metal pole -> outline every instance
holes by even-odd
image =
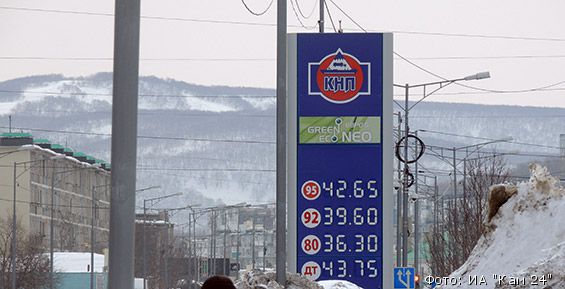
[[[16,271],[16,246],[17,232],[16,227],[17,223],[16,218],[17,218],[16,209],[16,184],[17,172],[16,167],[18,163],[14,162],[13,167],[13,206],[12,225],[12,229],[11,252],[11,281],[12,289],[16,289],[16,276],[17,278]]]
[[[216,271],[216,263],[216,242],[215,238],[216,224],[216,213],[213,209],[212,212],[211,233],[211,261],[209,271],[209,276],[213,276],[211,274],[215,275]]]
[[[457,172],[456,153],[456,149],[457,148],[453,147],[453,185],[454,199],[453,197],[454,221],[454,222],[457,227],[458,222],[457,209],[458,211],[457,190]],[[454,242],[454,248],[453,246],[455,253],[453,254],[456,264],[458,264],[458,259],[457,246]]]
[[[320,0],[320,5],[319,3],[320,8],[319,12],[320,14],[318,24],[319,22],[319,33],[324,33],[324,9],[325,0]]]
[[[194,260],[193,260],[196,278],[193,279],[199,280],[199,272],[200,266],[199,257],[197,260],[197,256],[196,231],[196,216],[194,210],[193,213],[193,244],[194,252],[193,254]]]
[[[168,262],[169,240],[169,225],[170,227],[169,221],[168,214],[167,210],[164,210],[165,224],[166,226],[165,237],[164,260],[165,270],[165,287],[166,289],[170,288],[169,285],[169,273]]]
[[[134,285],[135,209],[135,199],[137,135],[138,91],[139,66],[140,4],[140,0],[115,0],[115,18],[113,80],[112,140],[111,153],[112,172],[111,177],[110,238],[109,271],[108,289],[133,289]]]
[[[276,159],[277,172],[276,177],[276,266],[276,281],[280,284],[286,284],[286,189],[286,177],[287,167],[286,160],[287,156],[286,151],[286,145],[287,137],[286,133],[287,95],[287,69],[286,65],[287,59],[287,0],[277,0],[277,82],[277,86],[276,90],[277,94],[277,131],[276,150],[277,154]]]
[[[55,172],[56,168],[54,166],[51,173],[51,197],[50,220],[50,289],[54,289],[54,209],[55,211],[54,202],[54,196],[55,192],[54,188],[55,184]]]
[[[227,252],[226,247],[227,241],[226,237],[227,229],[227,212],[224,208],[224,225],[223,244],[223,256],[222,269],[223,275],[226,275],[226,270],[225,272],[226,264],[226,258]],[[229,276],[229,271],[228,274]]]
[[[416,198],[414,205],[414,262],[415,274],[418,275],[419,273],[419,230],[419,198]],[[418,189],[418,162],[415,162],[414,176],[415,182],[415,193],[417,197],[419,192]],[[415,132],[416,137],[418,132]],[[414,148],[417,150],[417,147]]]
[[[256,251],[255,244],[255,226],[256,210],[254,209],[253,217],[252,222],[252,267],[253,271],[255,269],[256,261],[256,254],[255,249]]]
[[[402,245],[402,198],[404,183],[400,184],[402,176],[401,160],[397,160],[397,167],[398,173],[399,186],[397,190],[397,207],[396,238],[396,265],[400,267],[402,260],[402,249],[401,251]],[[402,134],[401,132],[402,116],[401,112],[398,112],[398,140],[400,140]]]
[[[95,236],[94,232],[95,214],[95,186],[92,186],[92,190],[91,209],[91,247],[90,274],[90,289],[94,289],[94,256]]]
[[[142,266],[143,274],[143,289],[146,289],[147,278],[146,265],[146,221],[147,215],[146,200],[143,200],[143,215],[142,234],[143,234],[142,239],[142,248],[143,262]]]
[[[263,219],[263,272],[265,272],[266,256],[266,249],[267,251],[266,244],[266,214]]]
[[[237,223],[237,235],[236,254],[236,262],[238,265],[238,270],[237,277],[239,280],[239,269],[241,269],[240,266],[240,229],[240,220],[241,208],[238,208]]]
[[[402,266],[405,267],[407,266],[408,247],[408,208],[409,210],[408,201],[408,190],[409,192],[408,183],[408,143],[409,127],[408,123],[409,111],[409,87],[407,83],[405,86],[405,96],[404,119],[405,119],[404,126],[405,133],[404,134],[404,164],[403,187],[403,207],[402,205],[403,213],[402,247]]]
[[[186,280],[189,285],[190,280],[192,280],[191,267],[192,247],[191,240],[191,213],[189,210],[188,215],[188,229],[187,246],[188,250],[187,259],[187,276]]]

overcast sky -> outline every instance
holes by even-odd
[[[465,83],[481,88],[504,91],[527,90],[565,81],[565,1],[484,0],[462,1],[447,0],[417,1],[333,0],[365,29],[372,31],[395,32],[394,50],[422,67],[446,78],[456,78],[482,71],[491,71],[492,79]],[[142,15],[150,17],[141,20],[141,74],[172,78],[198,84],[222,84],[235,86],[275,87],[276,26],[272,25],[248,25],[252,23],[276,24],[276,1],[264,16],[257,17],[248,12],[240,0],[185,0],[154,1],[142,1]],[[83,76],[102,71],[111,71],[113,48],[113,17],[99,14],[114,14],[114,1],[104,0],[90,1],[78,0],[0,0],[0,81],[31,75],[57,73],[69,76]],[[565,82],[546,91],[519,93],[486,93],[461,87],[446,88],[427,100],[492,104],[506,104],[565,107]],[[394,81],[399,84],[408,83],[415,84],[439,79],[399,59],[395,59]],[[307,17],[315,7],[314,16],[301,20],[307,28],[317,24],[317,0],[293,0]],[[327,0],[334,21],[342,20],[344,31],[351,32],[359,28]],[[288,8],[289,32],[316,32],[301,27],[289,1]],[[259,12],[269,5],[270,0],[245,0],[252,10]],[[53,12],[53,10],[86,12],[92,15]],[[327,20],[326,31],[334,31]],[[419,92],[414,91],[414,100]],[[31,59],[37,57],[50,59]]]

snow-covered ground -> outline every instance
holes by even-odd
[[[491,222],[491,227],[481,238],[466,262],[450,276],[459,280],[459,284],[442,286],[442,289],[464,288],[499,289],[519,288],[524,289],[565,288],[565,189],[559,186],[558,180],[551,176],[546,168],[534,164],[530,166],[532,174],[530,180],[517,185],[518,193],[502,206]],[[469,279],[476,276],[479,281],[483,276],[487,284],[474,285],[469,283]],[[504,280],[506,284],[500,283],[494,275],[505,276]]]

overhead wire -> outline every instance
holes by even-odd
[[[151,97],[174,98],[223,98],[227,99],[232,98],[238,99],[245,98],[273,98],[277,96],[273,95],[193,95],[171,94],[143,94],[139,94],[140,97]],[[25,93],[36,94],[59,95],[71,95],[82,96],[86,95],[97,96],[112,96],[112,93],[103,93],[69,92],[41,91],[16,90],[0,90],[0,93]]]
[[[138,135],[137,138],[140,139],[167,140],[187,141],[208,142],[233,143],[256,144],[268,144],[270,145],[277,143],[273,141],[249,140],[225,139],[198,138],[172,137],[160,136]],[[10,127],[14,130],[36,131],[43,132],[47,132],[67,134],[84,135],[88,135],[106,137],[111,137],[113,134],[103,133],[88,132],[74,131],[63,130],[43,129],[39,128],[19,127]],[[0,128],[6,129],[11,128],[4,126],[0,126]]]
[[[488,138],[465,135],[458,134],[454,133],[442,132],[432,130],[422,129],[423,130],[418,130],[419,132],[439,134],[449,136],[453,136],[467,138],[482,140],[491,141],[496,141],[497,139]],[[520,142],[512,141],[504,141],[507,143],[528,146],[540,147],[543,148],[560,149],[560,147],[554,146],[549,146],[536,144]]]
[[[296,1],[296,4],[298,11],[303,18],[305,19],[309,19],[313,15],[315,10],[317,6],[318,1],[316,0],[314,0],[314,4],[312,9],[308,15],[308,16],[305,15],[300,7],[299,0],[295,0],[294,1]],[[293,1],[293,0],[289,0],[292,1]]]
[[[298,14],[297,10],[293,1],[294,0],[290,0],[291,7],[296,18],[300,24],[301,27],[307,30],[311,30],[315,28],[317,26],[306,26]]]
[[[330,21],[330,22],[335,33],[338,33],[338,30],[337,30],[333,20],[333,18],[329,9],[328,5],[324,5],[325,7],[325,9],[329,17]]]
[[[247,4],[245,1],[246,0],[241,0],[241,1],[248,12],[255,16],[261,16],[265,14],[271,7],[274,2],[274,0],[271,0],[267,7],[262,11],[258,12],[253,11]]]
[[[406,59],[415,60],[482,60],[505,59],[542,59],[565,58],[565,55],[510,55],[508,56],[496,55],[494,56],[446,56],[442,57],[438,56],[426,57],[409,57]],[[140,58],[139,61],[173,61],[216,62],[258,62],[275,61],[275,58],[244,58],[240,57],[228,58],[209,58],[206,57],[202,58]],[[0,60],[44,60],[67,61],[113,61],[113,57],[54,57],[32,56],[0,56]],[[336,31],[333,19],[327,5],[324,7],[330,18],[332,24],[332,28]],[[395,57],[394,60],[404,60],[399,57]]]
[[[364,32],[369,32],[364,28],[356,21],[346,12],[338,5],[332,0],[328,0],[340,11],[351,21],[360,29]]]
[[[565,42],[565,38],[531,37],[497,35],[472,34],[452,33],[415,31],[401,30],[386,30],[394,33],[403,34],[428,35],[433,36],[465,37],[494,39],[517,40],[540,41],[561,42]],[[222,20],[204,19],[188,18],[174,17],[152,16],[141,16],[142,19],[164,20],[175,21],[195,22],[217,24],[227,24],[246,25],[257,26],[276,27],[276,23],[265,23],[236,21]],[[0,6],[0,9],[8,10],[38,12],[54,13],[73,14],[82,15],[101,16],[112,17],[115,15],[111,13],[80,11],[53,9],[31,8],[25,7]],[[383,31],[373,29],[366,31],[375,32]],[[292,27],[300,27],[293,25],[288,25]]]
[[[479,91],[495,93],[520,93],[537,91],[542,90],[560,85],[565,83],[565,79],[564,81],[560,81],[547,85],[539,87],[526,89],[516,90],[500,90],[488,89],[467,85],[458,82],[454,82],[456,85],[475,90]],[[405,57],[396,52],[392,52],[396,55],[411,65],[429,74],[445,81],[449,81],[449,79],[442,76],[436,73],[417,64]]]

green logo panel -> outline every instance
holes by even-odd
[[[377,144],[381,142],[381,122],[380,117],[374,116],[343,116],[339,117],[299,117],[299,144]]]

